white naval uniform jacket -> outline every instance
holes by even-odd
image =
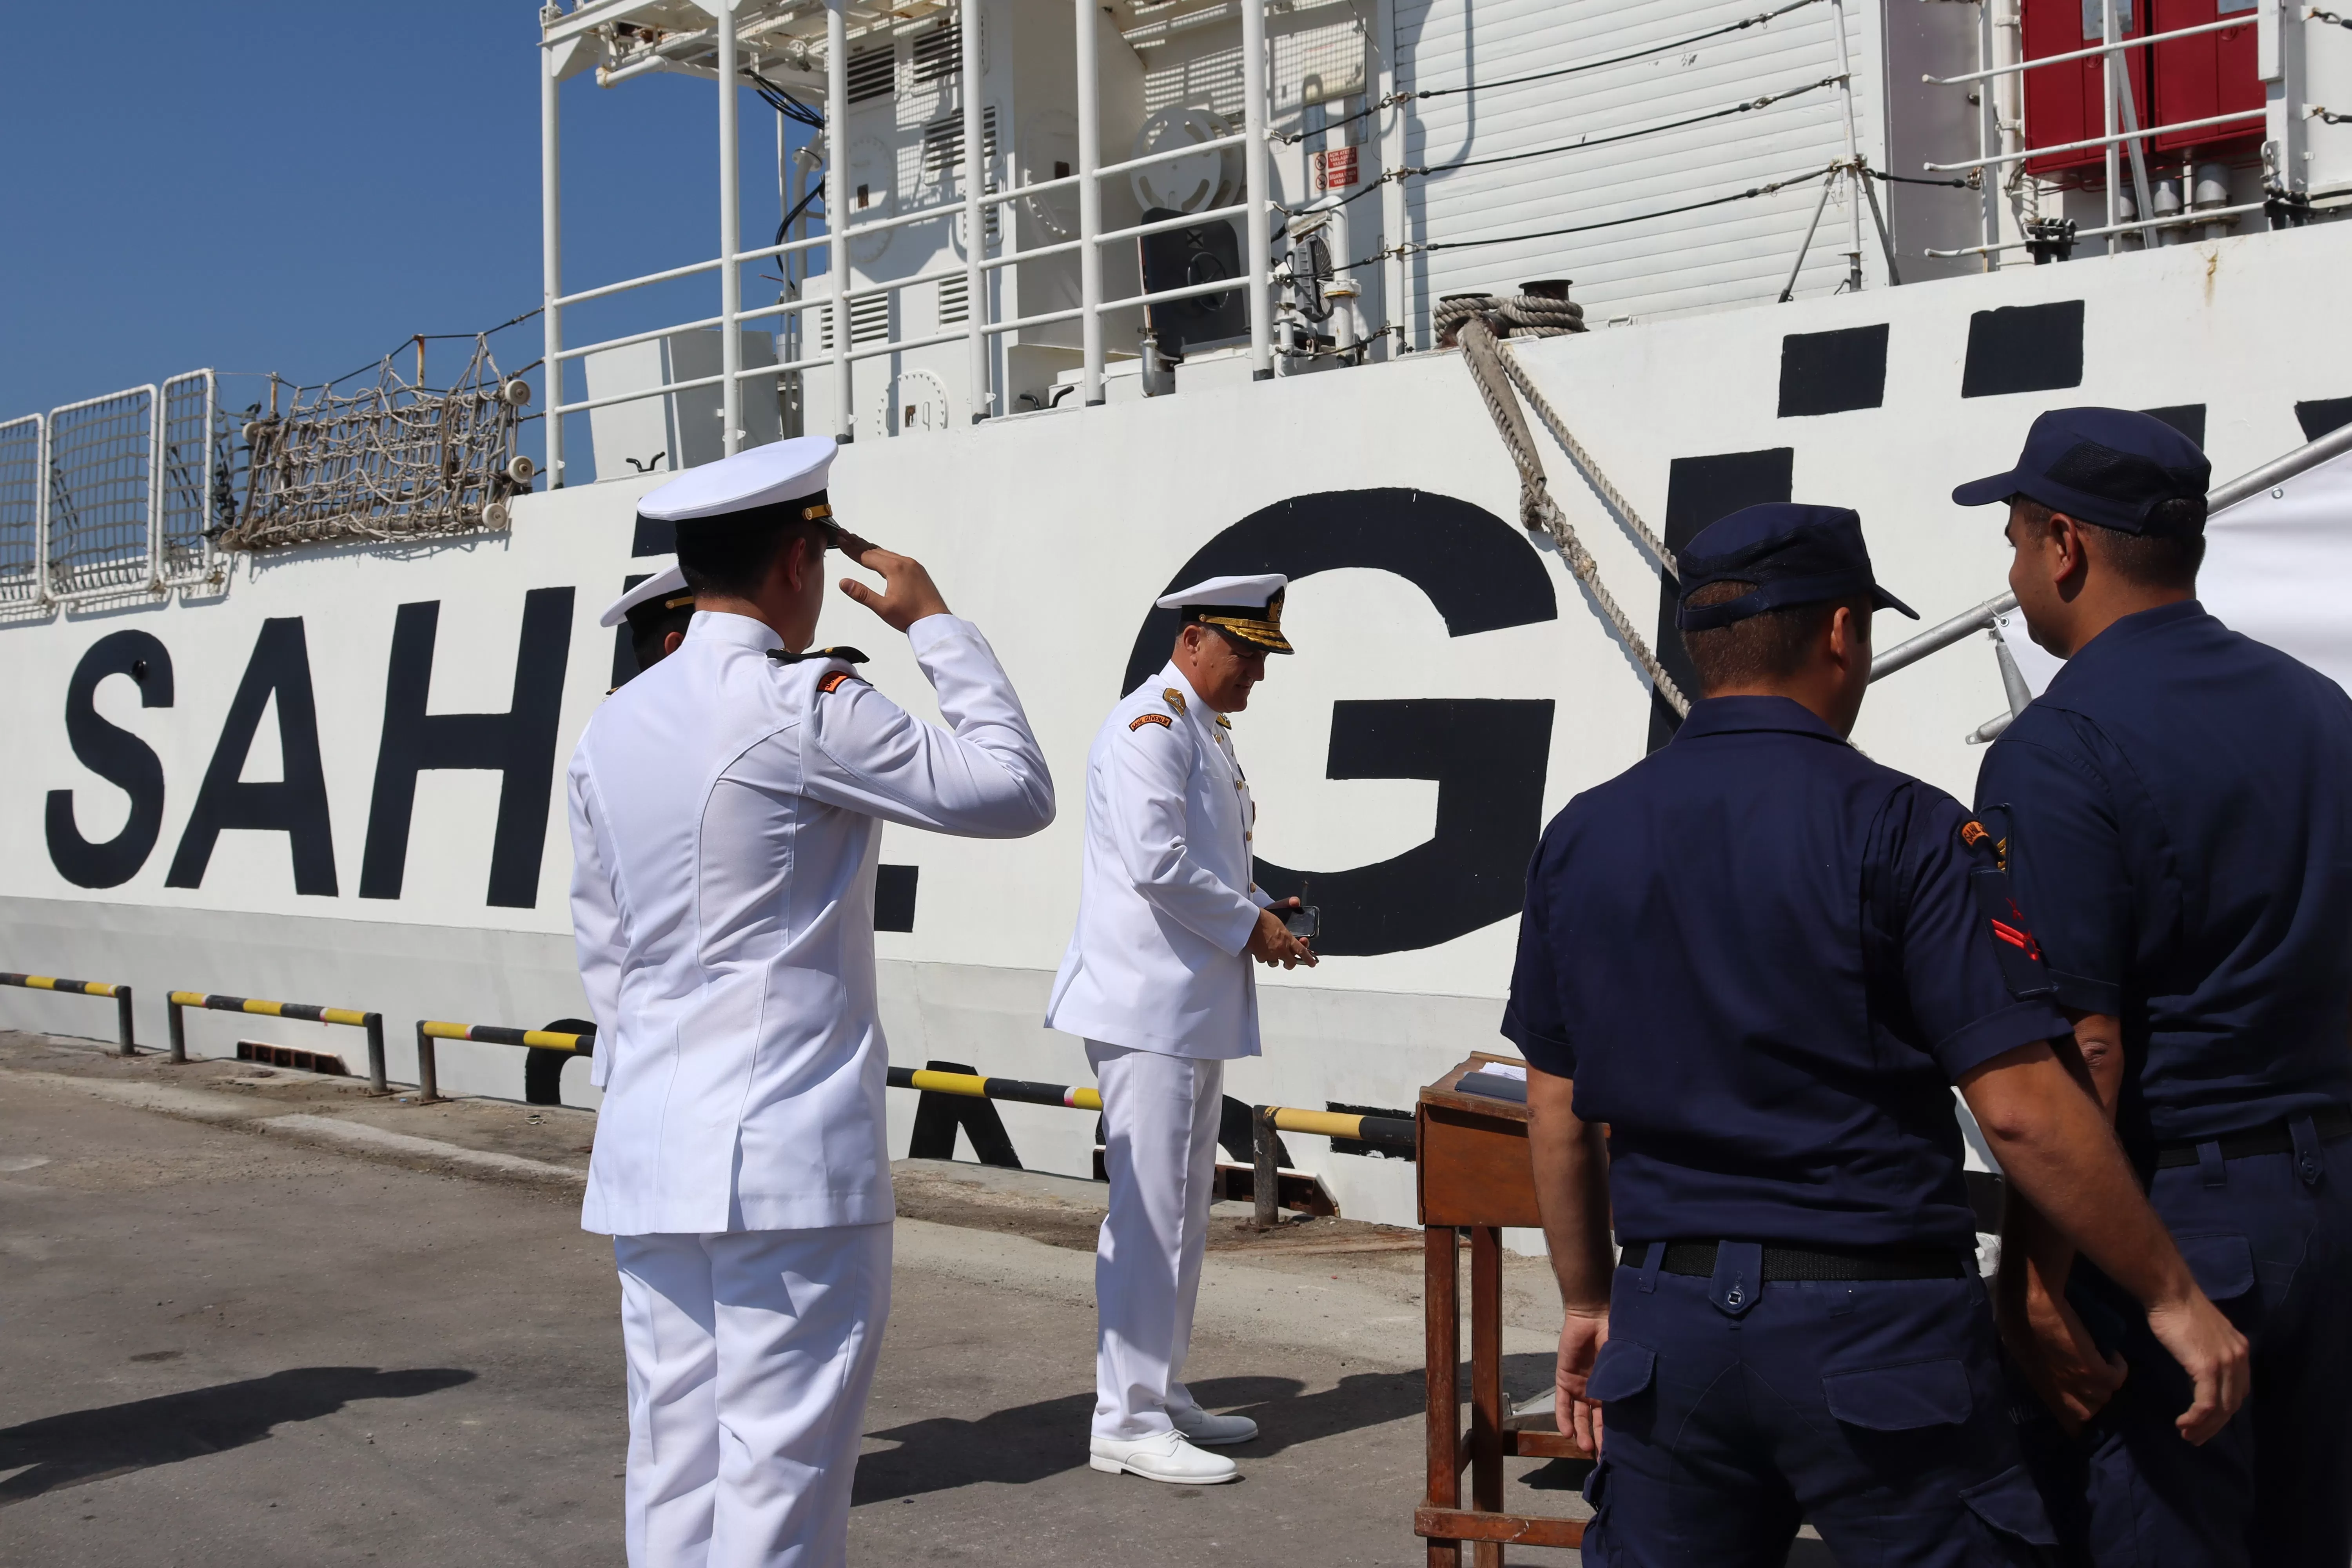
[[[593,1079],[604,1090],[582,1220],[586,1231],[625,1235],[805,1228],[882,1222],[894,1215],[885,1131],[886,1045],[877,1016],[872,900],[880,820],[972,837],[1022,837],[1046,826],[1055,811],[1051,777],[1009,680],[976,626],[943,614],[914,622],[908,638],[954,733],[913,719],[837,659],[770,660],[781,639],[751,617],[698,612],[678,650],[614,693],[591,721],[570,763],[567,792],[575,858],[572,902],[580,969],[598,1030]]]
[[[1083,873],[1078,921],[1048,1003],[1046,1026],[1105,1043],[1181,1057],[1223,1060],[1259,1054],[1255,982],[1244,948],[1268,898],[1253,881],[1254,804],[1226,724],[1198,696],[1172,662],[1118,703],[1093,742],[1088,759]]]

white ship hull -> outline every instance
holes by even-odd
[[[877,937],[892,1061],[951,1060],[1031,1080],[1087,1082],[1081,1044],[1040,1024],[1076,906],[1084,755],[1129,667],[1153,598],[1206,548],[1294,572],[1286,625],[1296,642],[1235,728],[1260,805],[1264,858],[1313,878],[1335,951],[1317,970],[1261,978],[1265,1055],[1233,1067],[1228,1092],[1254,1103],[1398,1107],[1467,1051],[1493,1047],[1514,951],[1517,872],[1540,825],[1570,796],[1643,756],[1654,710],[1640,671],[1559,561],[1517,526],[1517,478],[1456,355],[1426,353],[1394,363],[853,445],[835,467],[833,497],[852,526],[929,562],[956,610],[984,628],[1018,685],[1061,785],[1064,816],[1036,839],[987,844],[887,829],[881,859],[919,868],[913,930]],[[509,531],[439,543],[310,549],[240,558],[223,594],[0,623],[11,761],[0,782],[0,967],[134,984],[142,1043],[162,1042],[165,993],[184,988],[377,1010],[387,1019],[393,1078],[414,1079],[413,1019],[535,1026],[584,1013],[568,931],[562,763],[608,686],[615,644],[594,618],[631,570],[635,502],[652,477],[522,498]],[[1995,515],[1951,507],[1950,486],[2006,463],[2036,412],[2074,403],[2201,407],[2217,478],[2245,471],[2305,441],[2295,404],[2352,395],[2352,318],[2329,305],[2352,270],[2352,226],[2336,226],[1594,331],[1513,347],[1591,452],[1654,527],[1784,470],[1791,498],[1858,508],[1885,581],[1934,623],[2001,591],[2007,557]],[[429,740],[399,849],[400,757],[382,755],[400,606],[437,602],[426,714],[507,713],[532,595],[539,679],[562,666],[552,723],[503,729],[507,773],[434,766]],[[1855,738],[1872,754],[1968,796],[1979,755],[1962,736],[2005,708],[1993,655],[1971,642],[1895,677],[1873,694]],[[1962,397],[1976,313],[2082,300],[2079,384]],[[1885,325],[1881,405],[1811,417],[1780,415],[1784,337]],[[1549,446],[1553,489],[1636,622],[1656,626],[1657,571]],[[1410,1223],[1412,1170],[1293,1134],[1289,1146],[1354,1217]],[[920,713],[929,697],[901,638],[838,600],[819,636],[868,649],[875,682]],[[1012,1104],[1002,1114],[1024,1163],[1085,1173],[1092,1117]],[[97,685],[79,757],[67,718],[77,669],[104,638],[152,637],[170,668]],[[335,1049],[340,1030],[254,1016],[190,1013],[189,1048],[220,1056],[247,1037]],[[495,1045],[443,1045],[443,1090],[519,1097],[521,1053]],[[129,793],[85,765],[111,726],[161,765],[150,845]],[[102,1002],[0,989],[0,1024],[106,1035]],[[215,758],[258,647],[278,679],[247,753]],[[201,858],[190,825],[224,809],[229,825]],[[892,1096],[894,1144],[905,1148],[914,1097]],[[315,789],[299,686],[315,708]],[[566,1100],[593,1104],[583,1068],[572,1068]],[[1911,628],[1882,616],[1883,644]]]

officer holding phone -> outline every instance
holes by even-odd
[[[1084,1037],[1103,1100],[1111,1199],[1097,1247],[1098,1385],[1089,1461],[1094,1469],[1194,1486],[1237,1479],[1234,1461],[1197,1447],[1247,1442],[1257,1431],[1249,1418],[1202,1412],[1181,1380],[1205,1246],[1225,1060],[1259,1054],[1258,1016],[1251,963],[1314,965],[1312,913],[1293,898],[1276,905],[1252,879],[1255,807],[1225,715],[1244,709],[1270,654],[1293,652],[1279,626],[1286,579],[1270,574],[1215,577],[1158,600],[1184,616],[1169,663],[1117,704],[1089,750],[1083,883],[1077,924],[1049,1000],[1046,1026]]]

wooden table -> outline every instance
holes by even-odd
[[[1501,1384],[1501,1234],[1503,1226],[1538,1226],[1524,1104],[1459,1092],[1459,1080],[1486,1064],[1516,1059],[1475,1052],[1420,1094],[1417,1114],[1419,1210],[1425,1243],[1427,1485],[1414,1532],[1427,1540],[1429,1568],[1463,1568],[1462,1543],[1470,1543],[1470,1568],[1502,1568],[1506,1542],[1574,1549],[1582,1543],[1583,1521],[1503,1510],[1505,1456],[1589,1458],[1565,1434],[1507,1428]],[[1457,1398],[1460,1339],[1459,1232],[1469,1232],[1471,1264],[1471,1417],[1466,1447],[1471,1500],[1464,1507],[1461,1479],[1466,1453]]]

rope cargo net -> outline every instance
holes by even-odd
[[[440,392],[402,379],[388,358],[379,368],[375,384],[357,393],[338,393],[331,386],[296,389],[287,412],[255,416],[245,426],[249,465],[244,510],[217,541],[225,548],[246,552],[345,540],[383,541],[447,536],[507,527],[509,497],[529,491],[533,465],[513,450],[520,409],[530,396],[525,383],[502,377],[484,341],[478,338],[465,369],[449,389]]]

